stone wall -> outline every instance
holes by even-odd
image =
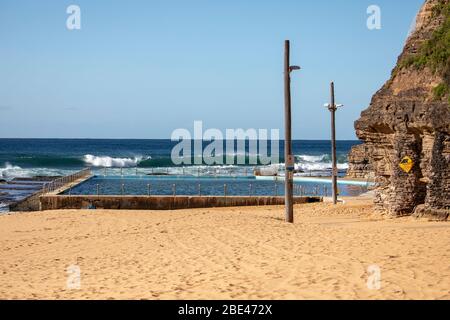
[[[430,180],[428,186],[425,203],[432,207],[450,209],[450,137],[448,134],[441,132],[437,132],[436,137],[434,141],[429,171]]]
[[[86,209],[90,208],[107,209],[149,210],[170,210],[196,208],[221,207],[250,206],[284,205],[284,197],[250,196],[158,196],[100,196],[78,195],[74,196],[62,195],[44,195],[40,197],[41,206],[41,210],[70,209]],[[294,197],[294,204],[299,204],[315,202],[322,202],[322,197]]]
[[[9,209],[9,210],[13,212],[16,211],[26,212],[24,211],[39,211],[40,209],[40,197],[42,193],[43,192],[38,192],[22,200],[12,204],[10,204]]]
[[[352,147],[351,151],[348,156],[349,166],[347,173],[348,178],[368,179],[373,178],[373,170],[369,159],[370,157],[370,153],[367,145],[363,144]]]

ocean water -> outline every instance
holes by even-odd
[[[115,175],[150,174],[207,175],[243,175],[250,174],[255,166],[248,164],[248,142],[246,146],[246,165],[203,165],[178,166],[174,165],[171,158],[172,148],[178,143],[167,140],[137,140],[117,139],[113,140],[101,139],[0,139],[0,179],[10,180],[16,177],[30,177],[40,175],[64,175],[86,167],[91,167],[99,174]],[[294,140],[293,145],[293,152],[296,157],[296,168],[303,171],[305,175],[329,175],[331,167],[330,142],[318,140],[314,141]],[[348,167],[347,155],[353,145],[359,144],[359,141],[337,141],[338,168],[341,176]],[[279,164],[273,164],[272,168],[282,167],[284,159],[280,156]],[[279,154],[283,155],[283,141],[280,141]],[[210,142],[203,142],[204,147]]]
[[[150,186],[152,194],[172,194],[173,185],[176,185],[177,194],[197,194],[199,184],[203,195],[223,195],[225,184],[229,195],[270,195],[283,193],[283,184],[252,179],[255,165],[248,163],[252,155],[247,141],[245,151],[245,165],[227,164],[174,165],[171,156],[172,149],[178,143],[167,140],[108,140],[86,139],[0,139],[0,179],[10,181],[16,178],[24,178],[38,176],[57,176],[66,175],[90,166],[96,177],[70,191],[74,194],[94,194],[98,192],[104,194],[147,194]],[[296,157],[296,175],[329,176],[331,171],[330,141],[307,141],[295,140],[293,144],[293,150]],[[24,198],[43,186],[27,181],[24,186],[0,184],[0,212],[7,210],[9,204]],[[359,143],[358,141],[337,141],[337,150],[339,175],[344,175],[348,166],[347,155],[351,147]],[[326,194],[327,186],[301,182],[302,193],[309,195]],[[263,171],[282,173],[285,161],[281,155],[278,162],[267,166],[258,166]],[[355,195],[365,191],[360,188],[349,186],[342,186],[341,195]],[[227,155],[234,154],[227,151],[224,144],[224,153],[218,158],[225,161]],[[279,154],[284,155],[283,141],[279,141]],[[211,142],[203,142],[203,151],[206,146]],[[198,156],[192,152],[191,157]]]

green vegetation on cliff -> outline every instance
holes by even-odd
[[[441,27],[434,31],[432,37],[423,43],[416,54],[410,55],[403,58],[394,72],[403,68],[413,67],[419,70],[428,67],[434,72],[443,77],[444,82],[435,87],[433,92],[436,99],[441,99],[450,93],[450,2],[447,0],[443,0],[433,8],[432,19],[442,18],[443,20]]]

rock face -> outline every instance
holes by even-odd
[[[360,119],[355,122],[356,135],[365,143],[353,148],[349,156],[349,177],[367,177],[370,173],[374,174],[377,184],[375,202],[378,209],[389,212],[394,215],[407,215],[414,214],[447,218],[450,207],[450,108],[449,103],[450,67],[449,47],[442,48],[442,40],[449,42],[450,0],[427,0],[417,16],[415,30],[409,37],[390,79],[373,97],[369,108],[362,112]],[[411,171],[407,173],[400,168],[399,164],[406,155],[415,162]],[[434,60],[435,55],[440,58]]]
[[[373,178],[374,174],[369,158],[370,158],[369,149],[366,144],[362,144],[353,147],[348,157],[349,165],[347,176],[351,178],[358,178],[369,179]]]

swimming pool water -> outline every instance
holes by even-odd
[[[284,195],[284,181],[272,181],[258,180],[253,177],[196,177],[174,176],[94,176],[82,183],[64,192],[63,194],[80,195],[171,195],[201,195],[220,196],[225,194],[232,196],[265,196]],[[294,182],[294,191],[295,195],[309,195],[330,196],[331,192],[331,185],[327,183],[307,182]],[[339,194],[342,196],[356,196],[367,191],[367,186],[358,186],[346,184],[339,184]]]

